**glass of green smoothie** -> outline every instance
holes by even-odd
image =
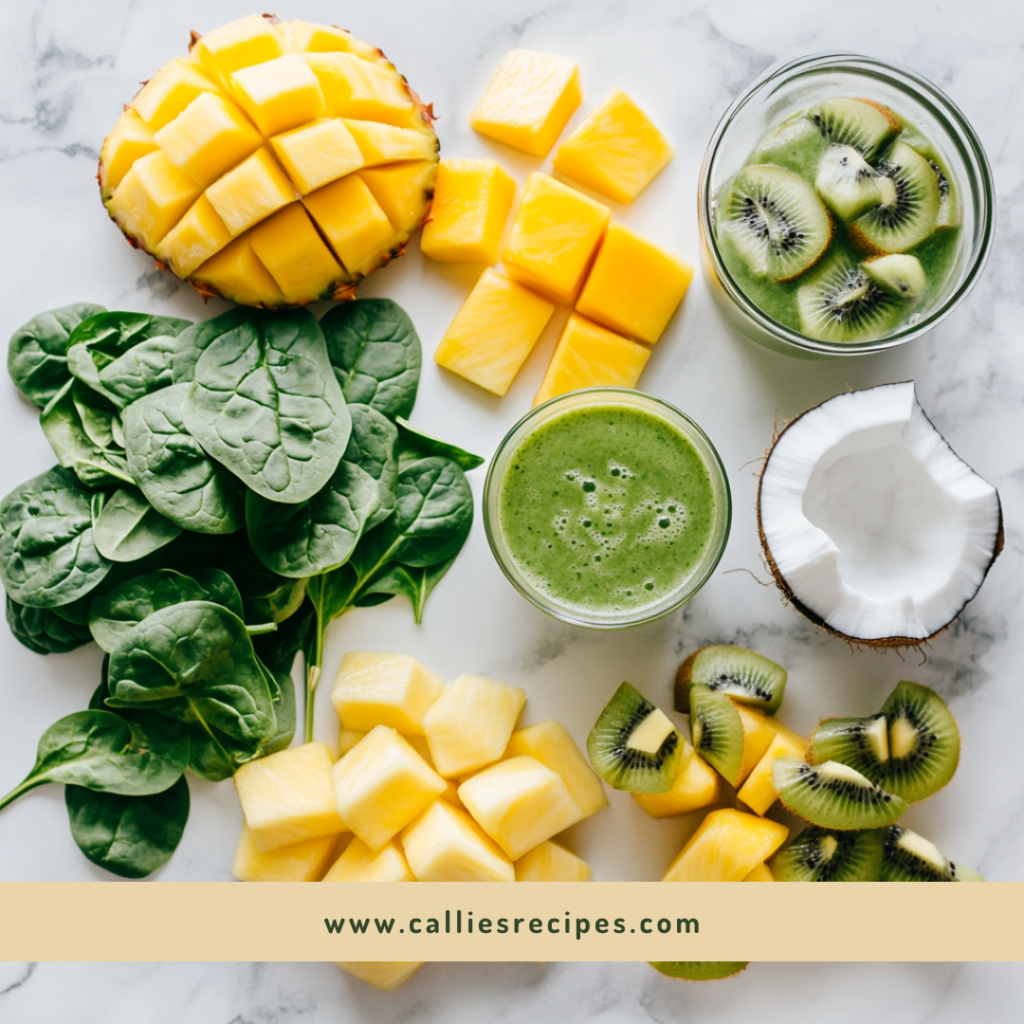
[[[698,207],[704,264],[713,294],[730,319],[748,336],[777,351],[804,356],[855,355],[891,348],[916,338],[945,318],[966,296],[985,267],[994,232],[994,192],[990,169],[980,141],[962,113],[939,89],[910,70],[864,56],[825,52],[777,64],[748,86],[724,114],[709,144],[701,173]]]
[[[484,522],[492,552],[509,581],[536,607],[565,622],[601,629],[616,629],[652,621],[678,608],[697,592],[715,570],[727,543],[731,519],[730,484],[716,450],[704,432],[684,413],[662,400],[626,388],[602,387],[571,392],[540,405],[520,420],[504,438],[491,462],[484,490]]]

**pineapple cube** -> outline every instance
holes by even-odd
[[[271,274],[289,303],[305,303],[333,296],[333,284],[346,275],[320,236],[301,203],[296,202],[270,217],[251,231],[251,245],[260,260]]]
[[[766,715],[734,701],[743,729],[743,754],[740,772],[735,785],[740,786],[767,751],[777,734],[770,724]]]
[[[556,55],[524,50],[511,50],[504,58],[481,99],[469,117],[471,126],[479,133],[534,156],[545,157],[582,99],[578,64],[572,59]]]
[[[136,160],[158,148],[153,138],[153,131],[133,109],[129,108],[122,114],[114,128],[104,141],[101,153],[100,165],[102,177],[100,182],[105,200],[115,190]]]
[[[339,717],[347,728],[368,731],[381,723],[407,734],[423,735],[423,717],[445,688],[444,681],[411,656],[349,651],[343,658],[332,693],[332,701]]]
[[[315,120],[325,113],[324,97],[317,77],[303,57],[293,54],[286,54],[275,59],[235,71],[231,76],[234,94],[243,108],[264,135],[269,137]]]
[[[325,118],[276,136],[269,141],[278,159],[301,194],[305,195],[363,166],[363,158],[355,139],[340,119]]]
[[[325,101],[327,113],[332,116],[381,122],[400,126],[410,121],[414,110],[414,104],[407,88],[385,69],[351,52],[310,53],[303,57],[319,81]]]
[[[233,862],[232,875],[241,882],[316,882],[323,876],[337,845],[337,836],[323,836],[284,846],[267,853],[261,853],[255,844],[248,826],[244,824]]]
[[[357,174],[351,174],[304,197],[303,202],[343,265],[352,274],[362,273],[365,265],[379,254],[386,241],[395,234],[393,226],[367,186]]]
[[[335,962],[336,966],[347,973],[383,991],[393,991],[403,984],[422,967],[424,962]]]
[[[343,119],[342,123],[347,127],[362,154],[363,164],[367,167],[398,161],[432,159],[437,153],[437,139],[423,132],[365,120]]]
[[[209,287],[220,296],[240,304],[253,305],[265,304],[273,306],[285,303],[285,299],[274,279],[260,261],[251,244],[251,234],[247,233],[233,241],[218,253],[211,257],[192,274],[190,280]]]
[[[775,879],[767,864],[760,864],[751,871],[742,881],[747,882],[774,882]]]
[[[587,863],[563,847],[551,841],[545,841],[532,849],[514,863],[516,882],[586,882],[592,879],[592,870]]]
[[[458,795],[459,780],[446,779],[446,790],[438,797],[453,806],[461,809],[465,809]],[[424,759],[432,768],[436,769],[433,763],[425,736],[421,735],[407,735],[407,739],[410,744]]]
[[[533,401],[534,407],[554,397],[580,388],[607,385],[634,388],[650,355],[650,349],[607,330],[574,313],[568,317],[539,390]]]
[[[348,31],[331,25],[315,24],[300,20],[279,22],[275,27],[282,37],[282,44],[288,53],[304,53],[341,51],[346,52],[353,51],[358,44]],[[360,44],[368,49],[367,44]]]
[[[359,176],[365,183],[397,232],[404,233],[414,230],[424,217],[424,197],[432,199],[438,164],[431,160],[426,161],[402,162],[358,171]]]
[[[343,726],[339,732],[338,755],[339,759],[360,742],[366,735],[366,731],[351,730],[347,729]]]
[[[476,821],[513,861],[549,838],[580,820],[584,815],[572,798],[563,780],[555,773],[531,756],[519,756],[496,764],[474,775],[459,787],[458,794],[464,805]]]
[[[407,882],[415,880],[404,855],[396,842],[392,840],[385,844],[378,850],[374,851],[356,836],[323,877],[323,882]]]
[[[212,81],[203,75],[192,61],[186,58],[176,58],[157,71],[132,100],[130,106],[154,133],[174,119],[203,92],[217,93],[217,88]]]
[[[299,747],[291,748],[242,765],[236,772],[234,778],[247,824],[256,847],[263,854],[288,845],[319,837],[338,835],[348,830],[335,806],[330,781],[332,762],[328,747],[320,742],[312,742]]]
[[[203,187],[210,185],[225,172],[258,149],[264,141],[259,133],[234,104],[211,92],[205,92],[197,96],[181,114],[154,134],[154,140],[176,166]]]
[[[803,759],[806,751],[806,742],[799,736],[794,740],[784,735],[776,734],[762,757],[751,771],[737,794],[738,799],[760,815],[764,815],[778,797],[772,778],[772,767],[777,756],[784,755]]]
[[[710,812],[670,866],[663,880],[670,882],[703,881],[742,881],[757,865],[762,863],[782,845],[789,832],[787,827],[767,819],[727,808]]]
[[[672,786],[667,792],[658,794],[642,793],[632,793],[634,800],[651,816],[657,818],[669,817],[710,806],[719,800],[721,791],[718,774],[686,743]]]
[[[198,59],[206,74],[211,78],[226,84],[235,71],[281,57],[284,51],[280,35],[264,16],[252,15],[230,23],[200,37],[194,44],[192,56]]]
[[[506,394],[512,382],[539,338],[554,311],[554,305],[492,269],[487,269],[479,279],[445,333],[434,355],[437,364],[500,396]]]
[[[205,193],[234,237],[295,200],[297,196],[294,187],[265,145],[209,187]]]
[[[576,306],[577,311],[602,325],[623,335],[651,344],[657,342],[668,322],[685,295],[694,273],[691,266],[660,249],[623,225],[614,223],[609,226]]]
[[[172,163],[162,151],[157,150],[139,158],[127,172],[111,198],[108,208],[111,215],[123,230],[140,241],[151,252],[185,213],[202,191],[200,187]]]
[[[529,177],[501,259],[509,276],[559,303],[571,305],[576,298],[592,259],[610,220],[610,209],[543,173],[534,173]]]
[[[579,807],[584,816],[589,816],[607,805],[607,799],[602,782],[574,742],[567,729],[559,721],[549,720],[513,732],[505,751],[505,757],[531,756],[561,777],[574,801]]]
[[[440,160],[430,218],[423,228],[421,239],[421,250],[427,257],[444,262],[479,262],[491,264],[497,262],[503,230],[515,195],[515,181],[496,161],[487,159]]]
[[[659,130],[625,92],[616,88],[560,146],[554,160],[554,171],[621,203],[630,203],[642,192],[673,157],[673,150]]]
[[[446,789],[446,783],[394,729],[379,724],[331,769],[331,780],[337,812],[348,827],[373,850],[379,849],[427,807]]]
[[[496,845],[466,813],[438,799],[402,832],[402,843],[409,866],[418,881],[510,882],[516,880],[513,865]]]
[[[462,675],[446,688],[424,717],[423,726],[434,764],[441,775],[448,777],[461,776],[497,761],[502,755],[527,698],[522,689],[497,682],[482,676]]]
[[[173,229],[172,228],[156,248],[155,255],[170,266],[179,277],[185,278],[200,267],[203,263],[231,242],[231,236],[223,222],[205,195],[201,195]]]

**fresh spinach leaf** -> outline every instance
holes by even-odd
[[[205,556],[208,563],[224,570],[236,584],[242,596],[244,611],[243,621],[253,623],[275,622],[280,624],[289,618],[299,609],[305,594],[306,580],[283,577],[271,571],[255,555],[244,532],[216,539],[217,543]]]
[[[274,703],[277,731],[266,744],[263,750],[264,756],[289,748],[294,736],[296,725],[296,709],[295,686],[290,673],[274,673],[260,661],[259,663],[272,695]]]
[[[123,486],[107,500],[99,504],[99,512],[94,511],[93,530],[95,545],[102,555],[114,562],[133,562],[146,556],[171,542],[181,534],[182,528],[155,510],[137,488]]]
[[[404,565],[387,566],[381,573],[369,581],[361,591],[356,604],[360,607],[374,606],[396,595],[404,595],[411,601],[416,624],[421,624],[426,601],[431,592],[455,561],[457,554],[434,566],[416,567]]]
[[[398,473],[397,447],[398,443],[398,430],[386,416],[369,406],[361,404],[351,404],[349,408],[352,419],[352,432],[344,458],[348,461],[357,464],[376,480],[380,494],[380,507],[370,517],[364,526],[364,532],[373,528],[388,518],[394,510],[396,497],[395,493]]]
[[[434,455],[448,458],[464,471],[471,471],[484,463],[484,459],[454,445],[449,444],[415,429],[403,418],[399,417],[396,421],[399,436],[400,450],[400,464],[402,469],[421,458]]]
[[[20,604],[6,595],[6,617],[12,633],[22,645],[38,654],[67,653],[89,642],[92,638],[87,626],[70,622],[58,615],[51,609],[30,607]]]
[[[172,366],[172,378],[174,384],[193,381],[196,363],[209,344],[221,335],[230,331],[247,322],[250,316],[249,308],[235,307],[214,318],[193,324],[176,336]]]
[[[106,365],[88,380],[89,386],[104,396],[120,411],[147,394],[156,392],[172,384],[172,361],[176,339],[172,336],[161,335],[142,341]],[[82,354],[89,352],[88,346],[76,345],[69,350],[69,360],[77,367],[81,362],[83,369],[75,375],[84,380],[89,373],[88,366],[95,366],[91,359],[86,363]]]
[[[287,675],[291,673],[296,655],[304,649],[308,636],[315,621],[315,612],[310,602],[306,601],[299,611],[281,623],[274,633],[253,637],[254,649],[261,663],[277,676]]]

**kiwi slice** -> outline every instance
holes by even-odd
[[[726,694],[702,687],[696,686],[690,688],[689,701],[690,722],[693,746],[697,754],[714,767],[725,780],[734,786],[739,782],[743,764],[744,729],[737,708]]]
[[[591,763],[600,776],[615,789],[645,793],[665,793],[671,788],[684,745],[680,734],[665,714],[628,683],[624,682],[600,714],[588,738],[587,749]]]
[[[984,877],[972,869],[955,865],[931,841],[916,833],[899,825],[891,825],[884,829],[884,854],[881,869],[881,881],[937,882],[966,881],[984,881]]]
[[[737,975],[747,967],[750,962],[649,962],[652,967],[668,977],[691,981],[719,980]]]
[[[837,97],[823,102],[809,109],[805,114],[824,139],[837,145],[852,147],[869,160],[901,131],[902,126],[891,110],[879,104],[860,98]]]
[[[923,295],[927,287],[927,279],[920,261],[915,256],[907,254],[890,254],[865,260],[861,265],[863,271],[872,282],[887,291],[905,300],[915,301]]]
[[[886,791],[849,766],[833,761],[813,766],[793,757],[781,756],[774,760],[772,772],[773,785],[788,810],[811,823],[825,828],[845,830],[878,828],[893,822],[907,809],[906,801]]]
[[[875,781],[889,759],[888,734],[888,724],[884,715],[880,713],[866,718],[832,718],[821,721],[808,740],[806,759],[809,764],[818,765],[831,760],[847,765]]]
[[[730,645],[710,645],[699,649],[681,664],[676,674],[675,687],[675,709],[684,713],[689,713],[689,693],[691,686],[699,686],[728,695],[736,701],[756,708],[771,716],[781,706],[788,674],[785,669],[761,655],[742,647]]]
[[[895,326],[903,312],[903,303],[891,293],[871,281],[861,266],[849,263],[841,256],[837,256],[797,289],[796,302],[801,331],[810,337],[834,342],[856,342],[880,337]]]
[[[773,164],[792,171],[807,181],[813,181],[823,154],[830,144],[821,132],[801,113],[771,128],[759,142],[746,162],[750,164]]]
[[[808,882],[859,882],[880,880],[883,857],[883,829],[849,831],[833,830],[811,826],[805,830],[785,849],[776,854],[768,864],[777,881]]]
[[[781,281],[793,279],[816,263],[832,237],[832,223],[827,211],[812,187],[795,173],[773,164],[746,166],[737,174],[723,203],[720,225],[752,273]]]
[[[850,146],[832,145],[825,151],[818,166],[814,182],[815,188],[828,207],[844,222],[852,221],[882,202],[882,192],[878,183],[879,177],[857,150]]]

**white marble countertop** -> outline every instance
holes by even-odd
[[[353,647],[411,652],[444,677],[478,671],[527,689],[526,722],[559,717],[581,743],[614,686],[626,678],[668,706],[671,675],[682,653],[715,640],[750,645],[789,668],[785,720],[805,732],[824,714],[870,714],[901,677],[933,685],[949,702],[963,733],[962,765],[950,786],[904,818],[951,855],[996,880],[1020,880],[1024,846],[1024,778],[1015,765],[1024,695],[1020,684],[1024,475],[1024,290],[1024,140],[1018,110],[1024,97],[1024,8],[1004,0],[837,4],[814,2],[506,0],[342,4],[305,0],[275,13],[342,24],[386,51],[438,115],[443,155],[495,155],[522,181],[539,163],[474,135],[465,119],[502,55],[513,46],[570,54],[580,61],[585,97],[573,126],[616,85],[627,90],[673,141],[677,157],[638,201],[613,215],[684,258],[697,262],[696,186],[703,149],[724,107],[747,81],[780,58],[829,48],[859,51],[906,64],[944,88],[974,123],[995,173],[999,227],[991,260],[981,283],[958,311],[924,339],[893,352],[854,360],[808,363],[769,353],[743,340],[725,324],[700,275],[648,364],[642,387],[684,408],[709,432],[730,475],[734,498],[733,534],[717,575],[681,614],[629,632],[600,636],[555,622],[526,604],[505,582],[491,558],[479,518],[462,557],[433,595],[422,627],[415,627],[403,600],[347,615],[330,633],[326,672]],[[1017,964],[758,964],[737,980],[701,986],[669,982],[642,964],[433,964],[389,997],[320,964],[0,964],[0,1018],[13,1024],[80,1021],[250,1024],[388,1019],[435,1021],[784,1021],[800,1006],[827,1022],[1017,1020],[1024,1005],[1024,971]],[[982,590],[955,625],[918,656],[853,650],[808,624],[765,586],[754,521],[755,463],[772,439],[772,424],[845,389],[913,378],[926,411],[960,456],[1001,490],[1007,545]],[[0,46],[0,270],[3,335],[43,309],[78,300],[199,319],[219,312],[125,244],[99,204],[93,176],[100,143],[138,82],[185,48],[190,28],[204,31],[252,11],[238,0],[104,0],[4,2],[5,33]],[[555,338],[550,327],[507,397],[500,401],[439,370],[429,357],[477,272],[425,262],[416,247],[365,283],[360,295],[390,295],[407,309],[419,329],[427,356],[414,423],[487,455],[530,404]],[[40,659],[3,632],[0,638],[4,741],[0,748],[0,789],[14,784],[31,766],[38,735],[57,718],[85,706],[101,662],[96,648]],[[0,816],[0,880],[108,879],[81,856],[69,836],[60,788],[47,786]],[[649,820],[625,794],[613,794],[611,808],[573,830],[572,841],[601,879],[657,879],[681,845],[686,823]],[[241,816],[232,785],[197,784],[185,840],[159,880],[226,880]],[[33,413],[5,378],[0,386],[1,494],[53,462]],[[317,720],[322,739],[333,739],[334,719],[325,686]],[[479,498],[483,470],[470,475]]]

